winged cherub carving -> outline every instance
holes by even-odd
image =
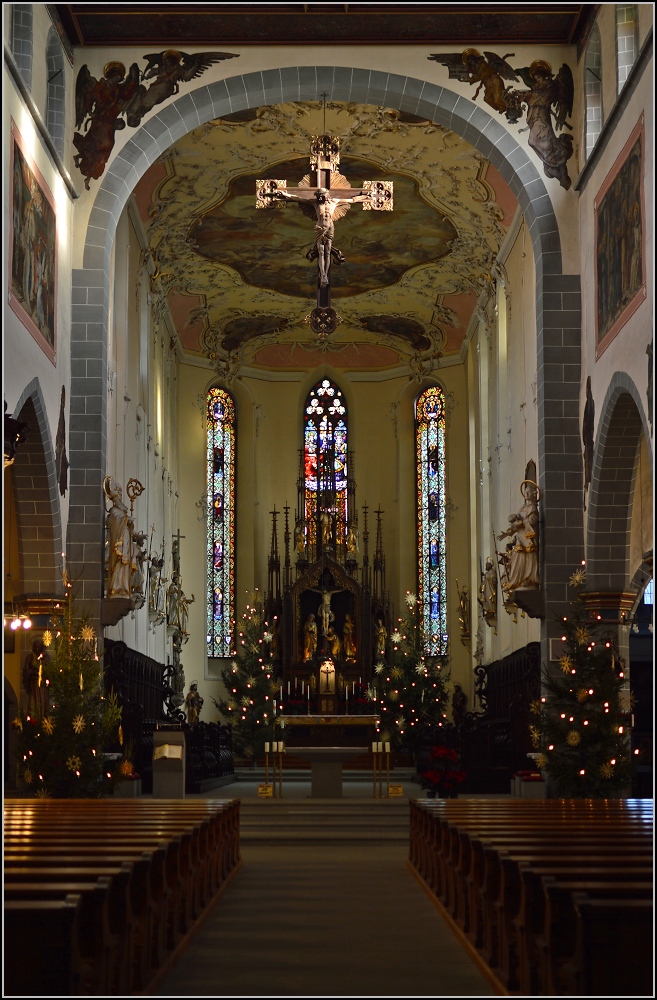
[[[85,178],[85,188],[89,190],[90,180],[101,178],[114,146],[116,131],[129,127],[138,127],[142,119],[152,108],[178,93],[180,82],[190,82],[215,63],[238,56],[221,52],[187,53],[171,49],[146,55],[147,65],[142,74],[136,62],[131,64],[127,74],[125,65],[118,61],[109,62],[104,66],[102,78],[98,79],[92,76],[86,64],[81,67],[76,82],[76,131],[72,140],[77,152],[74,157],[75,164]],[[147,87],[143,82],[152,78],[153,82]]]
[[[514,54],[509,53],[502,57],[490,52],[479,53],[476,49],[467,49],[462,53],[436,53],[427,57],[447,67],[450,77],[472,84],[479,83],[473,99],[484,89],[484,102],[508,119],[510,124],[517,124],[526,113],[530,146],[542,161],[546,176],[558,179],[562,187],[568,189],[572,184],[565,165],[573,153],[573,140],[569,134],[555,135],[565,128],[572,129],[565,119],[572,116],[574,91],[572,72],[567,64],[563,64],[555,77],[550,64],[543,60],[536,60],[528,67],[513,69],[506,60]],[[528,90],[518,90],[504,84],[504,80],[524,83]]]
[[[435,60],[449,69],[449,76],[471,84],[479,83],[473,99],[477,98],[483,87],[484,93],[484,102],[500,113],[504,113],[507,108],[505,97],[505,80],[518,82],[518,76],[506,60],[515,53],[509,53],[501,57],[492,52],[481,53],[473,48],[468,48],[461,54],[436,53],[429,56],[429,60]]]
[[[558,179],[566,191],[572,184],[567,171],[566,163],[573,153],[573,137],[566,133],[556,136],[555,130],[560,131],[565,127],[571,129],[565,119],[572,116],[574,92],[572,72],[567,64],[563,64],[555,78],[550,64],[542,60],[535,60],[530,66],[516,70],[529,90],[521,91],[510,88],[504,93],[508,106],[505,117],[512,123],[516,123],[526,107],[527,125],[529,129],[529,144],[543,162],[545,175]]]
[[[81,67],[76,82],[76,129],[83,130],[74,132],[73,143],[77,151],[73,160],[85,178],[85,188],[89,191],[90,179],[98,179],[103,173],[115,141],[115,131],[126,128],[126,123],[120,117],[139,86],[140,69],[135,62],[130,67],[127,77],[125,65],[117,60],[106,64],[100,81],[92,76],[86,64]]]
[[[188,82],[199,76],[212,65],[226,59],[235,58],[235,54],[220,52],[205,52],[189,54],[175,49],[169,49],[161,52],[146,55],[147,65],[142,75],[142,81],[126,110],[127,124],[132,127],[138,127],[143,117],[158,104],[179,93],[179,82]],[[144,86],[143,81],[155,78],[149,87]]]

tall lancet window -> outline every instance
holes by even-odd
[[[340,390],[330,379],[321,379],[310,392],[306,400],[304,416],[304,511],[306,542],[311,552],[317,552],[318,536],[340,545],[346,536],[348,516],[347,410]]]
[[[207,631],[207,653],[209,657],[225,657],[231,654],[233,647],[233,625],[235,614],[234,576],[235,486],[235,402],[225,389],[211,388],[207,395]]]
[[[419,598],[422,603],[422,617],[424,634],[428,637],[426,652],[432,655],[447,654],[446,581],[445,447],[445,404],[443,392],[439,387],[430,387],[422,392],[416,402],[416,472],[418,515],[418,580]]]

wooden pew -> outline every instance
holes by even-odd
[[[111,931],[109,923],[108,902],[110,879],[105,876],[90,882],[33,882],[25,883],[4,881],[4,901],[32,901],[65,900],[74,897],[80,901],[77,925],[77,948],[80,958],[79,992],[94,995],[109,995],[111,984],[110,971],[117,959],[118,939]]]
[[[83,961],[79,951],[78,916],[79,895],[70,894],[60,900],[6,900],[4,906],[4,995],[25,996],[57,996],[78,995],[81,991],[84,974]]]
[[[592,898],[589,893],[576,891],[572,896],[577,918],[577,935],[573,973],[573,986],[576,996],[654,996],[654,903],[648,899],[624,899]]]
[[[525,867],[536,868],[543,858],[550,858],[543,867],[560,876],[574,873],[570,859],[580,857],[579,878],[586,865],[599,880],[609,872],[607,883],[632,885],[633,871],[640,880],[651,875],[652,827],[652,802],[628,800],[519,800],[459,800],[446,802],[415,802],[411,804],[409,861],[441,901],[457,924],[465,931],[499,978],[511,989],[518,987],[520,956],[525,935],[524,916],[520,916],[516,857],[525,858]],[[561,955],[558,968],[563,971],[573,956]],[[557,948],[556,939],[545,946],[548,956]],[[526,996],[536,991],[536,981],[526,990]],[[619,858],[629,858],[623,871]]]
[[[558,879],[553,876],[543,876],[543,884],[546,897],[544,929],[537,942],[540,962],[538,987],[540,992],[552,996],[571,992],[572,985],[567,974],[570,964],[572,977],[572,968],[577,938],[577,915],[575,911],[574,894],[583,892],[590,898],[633,901],[641,899],[652,901],[653,893],[652,875],[640,880],[622,871],[617,880],[606,876],[594,881],[579,876],[575,879]],[[626,955],[614,948],[618,961],[624,964],[633,964],[638,960],[632,949]]]
[[[203,800],[188,801],[100,800],[7,800],[5,807],[5,876],[19,901],[37,904],[40,884],[43,901],[59,903],[62,882],[77,886],[87,917],[91,914],[92,879],[108,878],[106,915],[96,916],[82,936],[76,974],[95,995],[126,994],[145,988],[165,959],[188,932],[239,861],[239,802]],[[116,882],[128,869],[129,875],[120,904]],[[93,951],[107,954],[104,973],[102,953],[95,963],[89,957]]]

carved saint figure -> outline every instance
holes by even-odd
[[[310,613],[304,625],[304,661],[308,661],[314,658],[317,647],[318,630],[314,614]]]
[[[189,635],[188,629],[189,607],[190,604],[195,602],[194,594],[192,594],[191,598],[187,598],[183,591],[181,589],[178,601],[178,619],[180,630],[184,637],[188,637]]]
[[[487,557],[485,570],[481,575],[481,581],[479,591],[478,602],[481,606],[484,617],[487,621],[495,619],[497,612],[497,575],[494,562],[491,557]]]
[[[539,570],[538,508],[539,492],[535,483],[530,480],[524,480],[521,486],[521,491],[524,501],[518,512],[509,516],[509,528],[498,536],[499,541],[507,536],[511,540],[507,546],[506,579],[503,583],[503,588],[507,593],[521,588],[538,589],[540,585]]]
[[[107,514],[106,523],[109,539],[109,551],[107,563],[106,588],[106,597],[111,598],[121,597],[128,599],[131,595],[131,587],[132,575],[138,567],[134,555],[133,537],[134,525],[127,508],[122,499],[122,488],[113,477],[106,477],[104,484],[104,492],[112,504]]]
[[[144,588],[145,577],[144,568],[144,564],[148,558],[148,554],[143,548],[148,536],[142,532],[133,532],[133,557],[134,567],[131,580],[131,592],[135,603],[135,607],[142,607],[145,601]]]
[[[322,543],[325,548],[331,544],[331,516],[329,512],[325,510],[322,510],[320,516],[322,535]]]
[[[583,417],[582,431],[584,469],[584,510],[586,510],[586,496],[591,481],[594,446],[594,433],[595,405],[592,393],[591,382],[591,376],[588,376],[586,386],[586,400]]]
[[[173,571],[171,582],[167,590],[167,625],[172,628],[180,628],[180,598],[182,593],[180,573]]]
[[[157,614],[162,611],[161,605],[162,601],[162,571],[164,564],[164,554],[160,556],[151,556],[148,573],[149,581],[149,612]]]
[[[459,608],[458,613],[459,625],[463,637],[470,635],[470,600],[467,585],[463,585],[460,589],[457,582]]]
[[[385,626],[381,618],[379,618],[375,626],[375,642],[376,652],[379,657],[384,658],[387,639],[387,634]]]
[[[69,463],[66,450],[65,395],[65,386],[62,386],[60,404],[60,409],[58,425],[55,444],[57,478],[60,495],[65,496],[68,486],[68,475]]]
[[[328,649],[332,657],[339,659],[341,655],[341,641],[339,635],[334,630],[332,625],[325,634],[327,642]]]
[[[185,701],[187,721],[190,726],[193,725],[199,721],[200,714],[204,701],[198,692],[197,682],[192,682],[189,691],[186,696]]]
[[[346,537],[346,543],[347,553],[351,556],[355,555],[358,548],[358,539],[353,525],[350,525]]]
[[[455,682],[451,705],[452,709],[452,718],[455,726],[459,727],[463,723],[467,701],[467,697],[460,684]]]
[[[350,660],[355,660],[357,651],[355,637],[355,624],[349,614],[346,614],[343,628],[343,646],[345,659]]]
[[[32,651],[27,654],[23,668],[23,685],[28,697],[26,713],[39,721],[47,714],[48,706],[48,688],[46,683],[50,659],[42,639],[35,639],[32,644]]]
[[[305,536],[303,523],[297,521],[294,531],[294,538],[295,550],[299,555],[303,554],[305,547]]]

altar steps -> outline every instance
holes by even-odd
[[[242,842],[268,842],[272,844],[309,844],[395,842],[409,842],[409,805],[406,799],[373,799],[369,802],[363,799],[305,800],[266,799],[261,801],[242,800],[240,810],[240,835]]]

